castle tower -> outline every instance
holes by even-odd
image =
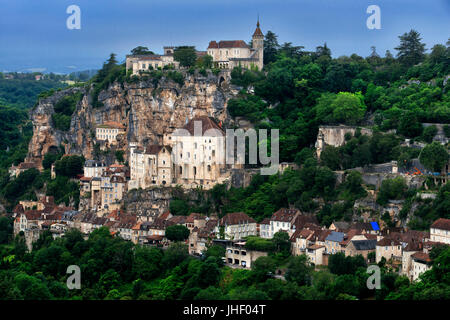
[[[252,37],[252,45],[254,50],[257,51],[258,63],[258,70],[262,70],[263,66],[263,62],[264,44],[264,35],[261,30],[260,27],[259,19],[258,17],[257,25],[256,29]]]

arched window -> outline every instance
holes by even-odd
[[[197,168],[195,167],[193,167],[194,175],[198,174],[197,173]]]
[[[179,166],[179,173],[181,176],[182,172],[182,166]]]
[[[212,171],[211,170],[211,166],[209,164],[207,167],[208,172]]]

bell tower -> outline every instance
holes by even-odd
[[[261,30],[260,27],[259,16],[258,18],[255,32],[253,34],[252,39],[252,43],[253,49],[257,52],[255,53],[258,55],[254,56],[258,58],[258,63],[257,65],[259,70],[262,70],[263,66],[264,43],[264,35]]]

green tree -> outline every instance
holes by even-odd
[[[436,172],[440,172],[446,163],[448,162],[449,156],[447,149],[438,142],[434,142],[424,147],[420,153],[419,158],[420,162],[428,169]]]
[[[142,55],[153,54],[155,53],[151,51],[147,48],[149,47],[139,46],[131,50],[131,54],[134,55]]]
[[[413,29],[408,32],[409,33],[405,33],[399,37],[400,41],[400,45],[394,49],[398,51],[397,56],[399,61],[407,66],[412,66],[419,63],[423,61],[425,56],[425,44],[421,42],[422,38],[421,39],[420,33]]]
[[[265,36],[264,43],[264,65],[266,65],[275,61],[276,60],[276,56],[279,48],[278,37],[276,34],[269,30],[266,34]]]
[[[190,232],[188,228],[183,225],[173,225],[166,228],[165,233],[166,238],[172,241],[182,241],[186,240],[189,236]]]
[[[289,261],[287,266],[286,279],[288,281],[296,282],[295,283],[300,286],[309,285],[311,282],[311,278],[314,267],[309,265],[308,257],[305,255],[298,256],[292,256]]]
[[[268,278],[270,274],[274,274],[276,266],[275,262],[271,257],[267,256],[262,256],[258,258],[252,263],[252,271],[256,279],[256,281],[261,282]]]
[[[180,47],[175,48],[173,58],[174,56],[174,60],[180,62],[180,66],[185,67],[190,67],[194,65],[195,65],[197,58],[195,47],[189,46],[180,46]]]

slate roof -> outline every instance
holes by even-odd
[[[375,250],[376,248],[377,241],[375,240],[353,240],[350,242],[352,242],[356,250],[360,251],[361,250]]]
[[[332,231],[325,240],[328,241],[339,242],[343,241],[344,237],[344,233],[342,232],[340,232]]]

